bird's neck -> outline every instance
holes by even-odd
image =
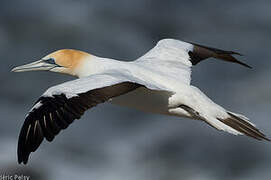
[[[116,68],[118,68],[124,64],[126,62],[118,61],[113,59],[97,57],[92,55],[91,57],[87,58],[86,57],[74,71],[73,75],[78,77],[80,78],[88,76],[105,72],[108,70]]]

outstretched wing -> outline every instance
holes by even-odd
[[[137,60],[138,63],[142,63],[146,64],[152,68],[162,73],[166,73],[167,76],[178,77],[178,80],[186,84],[190,84],[191,78],[191,69],[192,65],[196,65],[201,61],[211,57],[215,58],[234,63],[237,63],[249,68],[251,67],[244,63],[236,59],[233,55],[240,55],[239,53],[231,51],[227,51],[209,47],[196,44],[173,39],[163,39],[158,42],[157,45],[144,55]]]
[[[112,98],[126,93],[132,91],[141,86],[144,86],[153,89],[158,88],[140,81],[137,81],[131,77],[121,75],[116,73],[117,74],[105,74],[95,75],[71,81],[49,88],[38,100],[28,114],[22,127],[19,137],[17,153],[18,153],[18,162],[26,164],[28,160],[30,153],[36,151],[42,142],[44,138],[49,141],[52,141],[57,134],[62,130],[67,128],[75,119],[79,119],[87,109],[91,108]]]

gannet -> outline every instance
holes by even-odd
[[[203,60],[211,57],[234,63],[237,63],[249,68],[252,68],[244,63],[236,59],[233,55],[242,55],[233,51],[227,51],[173,39],[163,39],[158,42],[155,47],[150,50],[144,55],[134,61],[127,62],[106,58],[99,57],[82,51],[70,49],[64,49],[56,51],[46,56],[35,62],[17,67],[11,70],[14,72],[37,71],[47,71],[68,74],[79,78],[49,88],[36,102],[33,107],[26,116],[25,120],[19,135],[17,154],[19,163],[27,164],[31,152],[35,152],[42,142],[44,138],[48,141],[52,141],[60,131],[67,128],[75,119],[79,119],[85,111],[97,105],[106,101],[123,106],[129,107],[148,112],[188,118],[202,121],[215,128],[236,135],[246,135],[259,140],[270,140],[251,123],[247,117],[227,110],[215,103],[196,87],[190,84],[191,78],[191,67]]]

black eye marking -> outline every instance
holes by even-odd
[[[59,67],[63,67],[61,66],[56,63],[54,58],[48,58],[50,59],[46,59],[42,61],[45,62],[45,63],[54,65],[55,66],[51,68]]]
[[[54,58],[50,58],[43,61],[46,63],[56,65]]]

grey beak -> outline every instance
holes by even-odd
[[[40,60],[36,61],[32,63],[27,64],[13,68],[11,71],[12,72],[18,72],[35,71],[44,71],[49,70],[57,66],[58,65],[54,64],[46,63],[46,60]]]

